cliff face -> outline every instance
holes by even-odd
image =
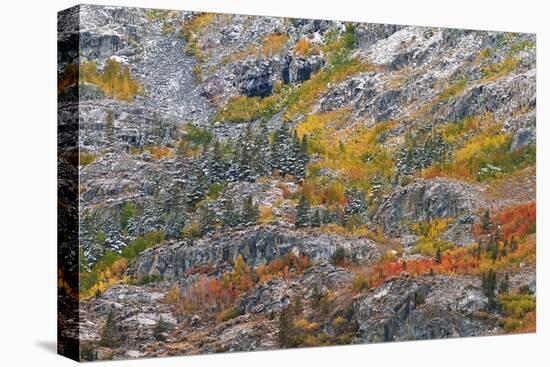
[[[535,35],[526,34],[233,15],[83,5],[74,9],[79,17],[60,15],[59,64],[59,126],[73,126],[78,107],[80,162],[81,324],[84,359],[132,357],[483,335],[532,330],[534,310],[511,315],[505,303],[515,296],[534,302],[534,252],[536,88]],[[496,270],[496,288],[481,282],[482,270]],[[116,339],[106,340],[106,330],[116,330]],[[78,40],[78,54],[69,52]],[[497,292],[506,278],[510,284]]]
[[[363,263],[375,260],[380,256],[380,251],[374,242],[366,238],[350,239],[342,236],[319,233],[305,233],[282,227],[266,226],[268,227],[257,227],[241,231],[224,232],[193,241],[182,241],[172,244],[144,251],[129,272],[134,276],[140,278],[146,275],[159,275],[165,278],[177,278],[183,276],[187,270],[194,267],[208,265],[221,266],[226,263],[233,263],[239,255],[243,256],[248,265],[255,267],[269,263],[288,254],[307,256],[311,260],[317,262],[328,262],[339,248],[353,255],[356,261]]]

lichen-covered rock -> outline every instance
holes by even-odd
[[[260,60],[257,62],[255,61],[250,63],[246,63],[242,65],[236,82],[242,94],[243,94],[249,97],[265,97],[271,94],[273,89],[273,83],[271,79],[271,65],[269,61],[265,60]]]
[[[236,308],[240,314],[280,312],[285,306],[289,304],[291,299],[294,295],[289,281],[281,278],[272,278],[266,282],[258,285],[244,295],[238,303]]]
[[[261,226],[239,231],[221,233],[212,235],[193,241],[179,241],[173,244],[151,249],[145,251],[131,268],[130,273],[135,277],[140,278],[146,275],[157,274],[170,278],[183,276],[186,270],[196,266],[205,265],[215,266],[233,262],[240,253],[251,267],[269,262],[288,253],[305,255],[312,261],[316,262],[329,260],[331,256],[338,248],[342,248],[358,262],[366,262],[375,259],[379,256],[379,250],[374,242],[366,238],[347,238],[343,236],[297,231],[281,226]]]
[[[357,40],[357,44],[359,48],[364,49],[368,48],[380,40],[388,37],[403,27],[398,25],[380,24],[371,24],[367,25],[360,25],[356,27],[354,31]]]
[[[319,55],[314,55],[306,59],[298,57],[294,57],[293,55],[288,55],[283,60],[281,73],[282,75],[282,80],[286,83],[299,83],[308,80],[311,76],[314,73],[323,67],[326,61]]]
[[[86,342],[99,342],[107,317],[111,312],[114,317],[114,323],[125,340],[126,345],[131,346],[127,349],[142,349],[141,344],[156,341],[153,334],[155,325],[162,319],[169,327],[173,327],[177,322],[174,306],[163,302],[164,293],[145,287],[125,285],[114,285],[99,297],[82,302],[80,314],[81,327],[85,332],[80,338]]]
[[[479,115],[488,112],[494,113],[499,118],[506,117],[523,108],[534,108],[536,105],[535,70],[533,68],[524,74],[514,75],[486,84],[482,84],[473,86],[445,106],[441,114],[442,118],[446,120],[457,121],[469,116]]]
[[[469,336],[477,335],[484,330],[496,327],[495,323],[480,317],[476,314],[485,309],[487,299],[482,294],[479,280],[467,277],[428,276],[412,278],[406,274],[399,278],[386,281],[383,285],[366,295],[357,299],[354,304],[356,318],[359,323],[358,342],[383,342],[399,340],[409,340]]]
[[[377,210],[374,220],[382,225],[386,234],[393,236],[398,236],[409,231],[409,224],[441,218],[455,218],[466,215],[473,215],[482,202],[479,195],[480,189],[472,185],[444,179],[437,179],[433,180],[419,180],[404,187],[397,187],[384,201]]]

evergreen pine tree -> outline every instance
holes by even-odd
[[[227,168],[225,164],[223,154],[221,148],[220,143],[217,139],[214,143],[213,149],[209,161],[209,170],[208,179],[210,183],[222,183],[225,179]]]
[[[347,201],[344,210],[344,222],[347,223],[352,215],[360,215],[364,214],[367,210],[367,205],[364,198],[364,194],[361,190],[355,189],[351,189],[347,191],[346,196]]]
[[[206,178],[202,169],[199,162],[194,162],[194,164],[190,174],[188,185],[188,189],[186,199],[188,205],[193,206],[204,198],[208,190]]]
[[[508,240],[505,240],[501,249],[501,253],[500,256],[502,257],[506,257],[508,253],[508,249],[509,245]]]
[[[441,249],[439,245],[437,248],[437,249],[435,257],[435,261],[437,264],[441,264],[442,258]]]
[[[301,298],[302,297],[296,296],[293,300],[291,304],[292,310],[292,314],[296,317],[297,317],[301,316],[304,310],[303,304]]]
[[[100,346],[112,348],[116,347],[121,341],[121,336],[119,328],[115,320],[115,315],[112,309],[111,311],[110,309],[101,334],[101,338],[99,342]]]
[[[498,289],[499,294],[508,294],[509,290],[509,275],[510,274],[506,273],[504,279],[501,280],[499,284],[499,291]]]
[[[491,311],[495,309],[497,305],[496,298],[496,292],[497,282],[496,273],[492,269],[482,273],[482,286],[483,294],[488,298],[487,306],[487,310]]]
[[[88,261],[86,257],[82,246],[79,246],[79,272],[81,272],[82,273],[90,270]]]
[[[270,154],[271,154],[267,127],[265,123],[262,123],[259,130],[255,136],[254,142],[255,149],[253,165],[253,169],[255,177],[266,176],[271,173]]]
[[[342,226],[346,225],[345,224],[344,215],[339,203],[336,204],[334,215],[335,217],[335,222]]]
[[[253,167],[253,163],[255,151],[255,146],[251,128],[249,124],[242,135],[241,133],[239,140],[239,144],[240,154],[238,163],[239,171],[239,180],[244,181],[252,181],[255,179]]]
[[[517,250],[518,246],[517,240],[516,239],[514,235],[513,234],[510,240],[510,244],[509,246],[510,252],[515,252]]]
[[[113,115],[112,111],[108,110],[106,118],[105,131],[105,139],[107,151],[112,152],[114,152],[116,148],[116,135],[114,123],[113,119]]]
[[[305,227],[309,225],[310,223],[310,215],[309,217],[310,205],[309,201],[307,198],[303,193],[300,198],[300,200],[296,209],[296,216],[295,227],[298,228]]]
[[[259,207],[255,204],[251,195],[250,195],[245,198],[243,204],[241,214],[241,221],[243,224],[248,226],[256,224],[259,218]]]
[[[498,244],[495,240],[493,236],[490,240],[487,248],[487,252],[489,256],[492,260],[494,262],[498,259],[499,253],[499,248]]]
[[[240,176],[240,169],[239,165],[241,161],[241,150],[239,144],[232,144],[231,150],[233,153],[231,158],[228,163],[228,167],[226,175],[227,181],[231,182],[235,182],[239,180]]]
[[[152,119],[151,124],[151,131],[149,140],[149,144],[152,145],[157,146],[161,145],[163,137],[162,134],[162,125],[161,121],[158,116],[158,115],[155,114]]]
[[[200,212],[199,222],[201,235],[203,236],[211,232],[215,229],[216,219],[215,213],[213,211],[208,205],[204,205],[204,206]]]
[[[168,323],[166,323],[163,319],[161,315],[159,319],[153,329],[153,335],[156,340],[161,341],[165,341],[166,338],[164,334],[168,329]]]
[[[502,241],[503,237],[501,225],[497,224],[495,230],[495,241],[499,242]]]
[[[223,204],[222,213],[222,224],[223,228],[228,229],[234,228],[239,225],[239,215],[235,209],[233,200],[230,198],[224,200]]]
[[[479,260],[481,259],[481,255],[482,251],[481,245],[478,244],[474,249],[474,254],[477,260]]]
[[[295,159],[296,154],[294,148],[294,141],[286,126],[283,124],[280,128],[275,131],[271,151],[271,164],[273,169],[277,169],[282,176],[295,173]]]
[[[291,305],[286,305],[282,310],[279,316],[278,327],[279,325],[278,337],[278,341],[281,348],[285,348],[291,345],[293,325],[292,309]]]
[[[323,211],[323,214],[321,220],[322,224],[327,224],[336,222],[335,221],[335,215],[328,209],[327,209]]]
[[[322,223],[321,224],[321,220],[320,209],[315,209],[317,210],[314,210],[311,220],[311,226],[314,227],[320,227]]]
[[[491,223],[490,214],[489,210],[486,210],[483,215],[482,220],[482,228],[484,231],[488,231],[490,230],[492,226]]]
[[[372,202],[376,202],[381,198],[382,192],[382,180],[379,174],[378,173],[374,175],[370,181],[371,187],[371,193],[370,195]]]
[[[307,135],[304,135],[302,139],[300,140],[297,134],[297,131],[295,130],[293,145],[294,163],[293,174],[298,182],[302,181],[306,175],[306,166],[309,161],[308,150],[308,144]]]

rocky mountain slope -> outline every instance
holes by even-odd
[[[535,331],[535,192],[536,68],[535,35],[527,34],[202,13],[83,5],[72,10],[79,13],[80,29],[76,34],[68,16],[60,14],[60,51],[79,41],[79,65],[60,52],[58,89],[60,126],[73,124],[78,109],[80,197],[80,327],[81,357],[86,360],[186,354],[485,335]]]

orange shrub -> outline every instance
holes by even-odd
[[[165,146],[160,146],[156,147],[149,147],[147,148],[153,157],[153,159],[158,160],[166,157],[167,158],[172,158],[173,156],[173,150]]]
[[[504,209],[503,211],[496,215],[496,222],[501,225],[504,237],[507,239],[513,235],[519,238],[523,237],[536,231],[536,202],[528,202],[530,203],[521,204]]]
[[[290,38],[285,34],[274,33],[265,37],[262,42],[261,48],[260,50],[263,56],[269,57],[280,52],[288,40]]]
[[[220,279],[209,279],[205,276],[203,276],[194,283],[182,294],[179,306],[179,312],[184,313],[195,312],[199,310],[205,310],[205,311],[227,307],[233,303],[240,293],[236,288],[224,286]]]
[[[259,266],[256,270],[256,274],[260,282],[264,282],[274,277],[280,277],[289,278],[291,275],[290,270],[293,269],[295,274],[299,275],[310,266],[309,258],[307,256],[303,255],[296,256],[288,253],[281,258],[276,259],[267,264]]]
[[[259,218],[260,223],[268,223],[272,221],[273,219],[273,214],[272,207],[267,206],[263,206],[261,207],[260,208],[260,220]]]

